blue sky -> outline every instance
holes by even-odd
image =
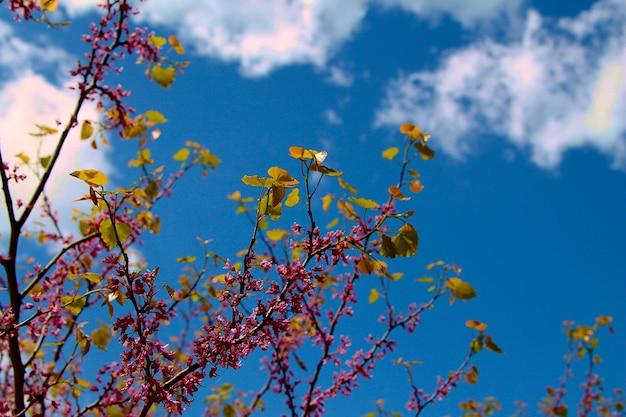
[[[140,20],[161,35],[176,34],[187,48],[188,70],[165,92],[129,61],[119,81],[132,91],[130,102],[139,111],[159,109],[169,120],[151,148],[154,156],[173,168],[170,155],[188,139],[203,143],[224,162],[203,181],[198,173],[182,181],[174,196],[160,207],[163,234],[147,239],[142,253],[150,263],[175,276],[179,271],[175,257],[201,253],[194,237],[214,240],[217,252],[230,257],[246,245],[250,230],[225,195],[244,188],[239,179],[245,174],[262,174],[271,165],[297,170],[286,150],[293,145],[329,151],[328,164],[346,173],[345,179],[364,193],[381,199],[393,178],[389,163],[380,158],[381,151],[400,142],[399,125],[411,121],[431,133],[436,159],[417,165],[426,188],[410,202],[421,239],[418,257],[400,264],[407,275],[397,294],[399,304],[423,295],[411,279],[423,275],[425,265],[441,258],[464,267],[463,277],[474,285],[480,296],[469,303],[437,306],[414,338],[406,339],[403,354],[427,362],[423,383],[427,389],[435,383],[427,376],[448,373],[451,354],[460,359],[468,336],[463,324],[468,317],[484,321],[506,354],[479,356],[480,384],[459,389],[447,404],[440,404],[427,415],[459,414],[455,404],[463,398],[497,395],[510,415],[514,399],[529,402],[532,412],[547,385],[557,384],[567,343],[560,331],[563,319],[590,324],[598,314],[614,315],[616,335],[602,337],[600,353],[607,361],[600,369],[609,387],[626,387],[626,277],[622,268],[626,253],[626,29],[626,1],[551,1],[495,0],[480,2],[421,0],[262,1],[152,0],[142,4]],[[88,1],[61,1],[60,17],[72,20],[74,25],[61,34],[39,27],[14,25],[5,10],[0,15],[0,131],[3,153],[35,152],[25,134],[35,124],[63,117],[72,102],[67,71],[82,52],[77,38],[95,12]],[[100,168],[122,187],[134,178],[125,163],[135,152],[134,144],[111,139],[111,146],[94,153],[74,141],[57,173],[56,190],[60,211],[71,208],[69,201],[83,193],[62,179],[76,168]],[[385,395],[391,408],[399,412],[406,401],[404,375],[386,374],[364,385],[349,402],[339,400],[333,411],[358,415],[374,410],[374,400]],[[96,119],[95,109],[86,108],[81,117]],[[254,373],[257,367],[251,360],[247,372]]]

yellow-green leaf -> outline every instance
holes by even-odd
[[[261,178],[256,175],[248,176],[250,175],[244,175],[242,178],[242,182],[247,185],[264,187],[268,185],[270,185],[275,181],[267,178]]]
[[[74,314],[78,314],[82,311],[85,306],[86,302],[85,298],[81,297],[69,296],[61,296],[61,301],[66,309],[67,309]]]
[[[70,274],[68,279],[73,280],[78,279],[80,278],[85,279],[95,284],[99,284],[102,280],[103,279],[102,275],[95,273],[87,272],[89,273],[75,274]]]
[[[151,124],[161,123],[165,123],[168,121],[167,120],[163,114],[158,111],[154,110],[149,110],[145,112],[145,117],[147,121],[153,123]]]
[[[465,379],[468,383],[473,384],[477,383],[478,381],[478,369],[474,366],[472,366],[472,369],[465,374]]]
[[[451,290],[453,296],[462,300],[468,300],[473,298],[477,295],[475,290],[469,283],[465,282],[458,278],[453,277],[447,280],[445,286]]]
[[[47,168],[51,160],[51,155],[49,155],[40,158],[40,162],[41,166],[45,169]]]
[[[377,207],[378,205],[375,201],[368,199],[362,198],[356,198],[351,196],[347,198],[357,205],[363,208],[368,209],[372,209]]]
[[[92,187],[98,187],[103,185],[109,181],[106,175],[99,171],[94,169],[87,169],[85,170],[80,170],[70,173],[70,175],[82,180]]]
[[[378,291],[374,288],[373,287],[370,291],[368,302],[371,304],[377,301],[380,295]]]
[[[151,36],[150,38],[150,42],[155,46],[160,47],[166,44],[166,40],[164,37],[156,36]]]
[[[92,342],[101,350],[106,350],[106,347],[110,341],[111,337],[109,326],[102,324],[100,325],[102,326],[92,332],[91,337]]]
[[[102,239],[107,246],[109,250],[117,246],[116,232],[118,239],[123,244],[130,235],[131,229],[128,224],[119,222],[115,224],[115,230],[111,221],[112,220],[107,219],[102,221],[99,227],[99,231]]]
[[[186,256],[184,257],[180,257],[176,258],[176,261],[182,263],[192,263],[196,261],[196,257],[194,256]]]
[[[94,130],[91,124],[91,122],[87,121],[85,121],[82,123],[80,136],[81,140],[85,140],[89,139],[92,135]]]
[[[182,148],[176,152],[173,156],[173,159],[177,161],[183,161],[187,160],[190,154],[190,150],[187,148]]]
[[[398,154],[399,150],[397,147],[391,147],[382,152],[382,157],[386,159],[391,160]]]
[[[395,258],[398,254],[396,247],[393,242],[392,239],[385,235],[382,235],[381,240],[379,253],[386,258]]]
[[[396,248],[397,254],[404,257],[411,256],[417,253],[418,245],[418,235],[416,230],[411,225],[407,223],[402,226],[399,233],[391,239],[393,243]]]
[[[152,68],[152,76],[157,83],[166,90],[174,81],[175,79],[175,69],[171,67],[167,67],[165,68],[160,65],[158,65]]]

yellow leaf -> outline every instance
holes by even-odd
[[[473,384],[477,383],[478,381],[478,371],[476,367],[472,366],[472,369],[465,374],[465,379],[468,383]]]
[[[168,40],[170,44],[174,49],[177,54],[183,54],[185,51],[184,47],[181,44],[176,36],[172,35],[170,35],[168,39]]]
[[[330,229],[337,225],[339,221],[339,220],[336,216],[331,222],[326,225],[326,229]]]
[[[610,316],[607,316],[601,315],[596,318],[596,323],[598,323],[600,325],[606,325],[612,322],[613,320],[614,319]]]
[[[285,170],[276,166],[275,166],[268,169],[268,175],[284,185],[294,185],[300,183],[295,179]]]
[[[410,190],[415,193],[420,192],[424,189],[423,184],[418,180],[412,180],[410,184]]]
[[[288,207],[292,207],[296,205],[300,200],[299,193],[299,189],[297,188],[293,188],[288,195],[286,200],[285,201],[285,205]]]
[[[45,11],[56,11],[58,8],[58,0],[40,0],[42,10]]]
[[[242,178],[242,182],[247,185],[264,187],[268,185],[268,182],[270,186],[274,181],[271,180],[267,178],[261,178],[256,175],[251,176],[245,175]]]
[[[22,152],[20,152],[16,155],[14,156],[18,157],[24,164],[28,164],[30,160],[30,157],[29,157]]]
[[[353,187],[341,178],[338,178],[339,185],[343,188],[355,194],[358,194],[358,190]]]
[[[469,283],[465,282],[458,278],[453,277],[447,280],[445,286],[451,290],[453,296],[462,300],[468,300],[473,298],[477,295],[475,290]]]
[[[103,185],[109,181],[106,175],[99,171],[94,169],[87,169],[85,170],[80,170],[70,173],[70,175],[82,180],[92,187],[98,187]]]
[[[365,258],[360,259],[357,265],[358,269],[363,273],[369,275],[374,271],[376,266],[374,261],[370,258],[369,257],[365,257]]]
[[[182,148],[176,152],[173,156],[173,159],[177,161],[186,161],[188,158],[190,154],[190,152],[188,148]]]
[[[302,160],[311,159],[315,159],[315,155],[319,153],[318,151],[314,150],[305,150],[304,148],[296,146],[293,146],[289,148],[290,157],[291,156],[294,158]]]
[[[388,191],[394,199],[405,201],[410,200],[410,198],[405,196],[404,195],[400,189],[396,186],[390,186],[389,188],[388,186]]]
[[[373,287],[370,291],[368,302],[371,304],[377,301],[380,295],[378,291],[374,288]]]
[[[267,237],[271,240],[276,241],[282,240],[284,237],[289,235],[289,231],[282,229],[274,229],[266,232]]]
[[[472,328],[480,332],[482,332],[488,328],[487,324],[481,322],[476,320],[469,320],[467,321],[466,322],[466,326],[470,328]]]
[[[90,121],[84,121],[81,127],[81,131],[80,136],[81,140],[85,140],[89,139],[92,135],[94,130],[92,126]]]
[[[382,152],[382,157],[386,159],[391,160],[398,154],[399,150],[397,147],[391,147]]]
[[[328,194],[322,198],[323,207],[323,211],[326,212],[327,212],[333,199],[333,197],[329,194]]]
[[[423,138],[424,135],[420,129],[420,128],[410,123],[406,123],[402,125],[401,124],[400,131],[401,133],[406,135],[412,138],[413,139],[418,139]]]
[[[240,191],[236,191],[231,194],[227,195],[227,198],[235,201],[240,199],[241,197],[241,193]]]
[[[175,79],[175,69],[171,67],[164,68],[160,65],[158,65],[152,68],[152,76],[157,83],[166,90],[174,81]]]

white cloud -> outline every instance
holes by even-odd
[[[262,1],[252,0],[179,0],[175,2],[168,0],[154,0],[144,4],[139,18],[148,20],[152,23],[162,24],[177,30],[183,42],[191,43],[198,53],[228,61],[240,62],[242,72],[248,76],[262,76],[281,66],[297,64],[310,64],[323,68],[334,51],[354,33],[366,12],[366,0],[337,1],[333,0],[266,0]]]
[[[623,0],[603,0],[575,18],[547,21],[534,11],[528,13],[524,32],[516,42],[504,44],[486,40],[452,52],[442,60],[438,69],[431,72],[418,72],[400,76],[389,84],[386,97],[376,115],[375,126],[391,125],[396,126],[407,121],[417,122],[432,133],[439,146],[450,155],[460,157],[470,153],[482,134],[493,134],[505,137],[519,148],[530,151],[532,160],[540,167],[555,169],[568,149],[590,146],[611,158],[613,168],[626,169],[626,87],[623,82],[626,69],[626,12]]]
[[[341,118],[335,111],[331,109],[327,109],[323,114],[328,124],[335,125],[339,125],[343,123],[342,119]]]
[[[478,2],[470,2],[463,0],[224,0],[152,0],[142,4],[139,19],[146,20],[153,24],[163,25],[176,32],[184,43],[193,47],[197,53],[229,62],[239,62],[241,71],[246,76],[264,76],[278,68],[296,64],[310,64],[319,68],[324,68],[337,50],[355,34],[368,10],[374,6],[386,8],[400,8],[425,18],[436,17],[444,13],[466,25],[472,25],[516,11],[522,0],[482,0]],[[354,78],[337,67],[330,67],[330,80],[342,86],[349,86]]]
[[[9,26],[0,21],[0,70],[5,76],[0,84],[0,146],[4,161],[13,166],[20,160],[15,156],[21,152],[33,161],[51,154],[56,144],[58,134],[37,138],[28,134],[37,132],[36,124],[57,128],[57,121],[63,125],[67,123],[76,103],[76,94],[67,88],[67,79],[59,73],[55,74],[59,80],[52,82],[40,74],[52,68],[58,69],[70,65],[72,61],[66,52],[47,45],[35,45],[24,41],[14,36]],[[73,230],[70,226],[69,218],[72,208],[78,205],[71,200],[81,197],[87,190],[81,188],[81,183],[67,175],[75,169],[93,168],[107,172],[111,171],[107,158],[108,149],[92,150],[88,143],[80,140],[78,130],[74,129],[67,139],[46,191],[60,214],[61,228],[66,232]],[[25,203],[29,200],[37,184],[36,175],[29,171],[26,166],[19,171],[28,175],[27,180],[17,184],[11,182],[10,187],[14,202],[21,198]],[[93,103],[85,102],[79,116],[79,122],[83,120],[98,120],[100,116]],[[0,231],[4,234],[8,229],[5,204],[3,200],[0,206]]]

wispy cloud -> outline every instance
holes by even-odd
[[[331,109],[327,109],[323,114],[328,124],[335,125],[339,125],[343,123],[342,119],[335,111]]]
[[[385,8],[393,8],[398,7],[424,18],[437,18],[442,15],[446,15],[459,22],[464,26],[469,27],[491,20],[495,18],[516,13],[524,0],[486,0],[478,1],[456,0],[376,0],[376,3]]]
[[[589,145],[609,157],[614,168],[626,169],[626,87],[623,82],[626,71],[626,9],[622,0],[601,0],[587,11],[572,19],[547,20],[534,11],[528,13],[524,31],[516,42],[502,44],[488,39],[449,53],[435,71],[423,71],[402,75],[388,85],[386,96],[375,116],[375,126],[396,125],[411,120],[436,133],[437,143],[450,155],[460,158],[472,152],[481,133],[502,136],[522,150],[530,152],[533,162],[544,168],[556,168],[567,150]]]
[[[328,71],[329,73],[329,77],[328,79],[331,84],[342,87],[349,87],[353,84],[354,80],[354,75],[346,70],[341,68],[337,66],[331,66]]]

